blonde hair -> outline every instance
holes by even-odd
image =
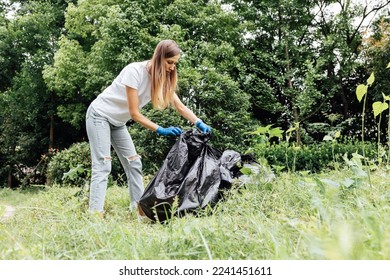
[[[175,66],[174,71],[168,72],[165,69],[165,60],[180,54],[182,52],[174,40],[162,40],[156,47],[152,58],[150,64],[149,72],[151,76],[151,100],[154,108],[161,110],[166,108],[171,105],[173,105],[173,99],[177,85],[177,71]]]

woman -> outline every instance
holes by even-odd
[[[147,118],[139,110],[151,100],[153,108],[162,110],[172,105],[179,114],[195,125],[204,133],[210,132],[211,128],[203,122],[188,108],[183,104],[175,92],[177,84],[177,76],[176,65],[180,58],[181,51],[176,43],[171,40],[163,40],[156,47],[152,59],[147,61],[131,63],[125,67],[115,79],[89,106],[86,116],[86,124],[92,159],[92,174],[90,190],[89,212],[97,211],[101,217],[104,212],[104,202],[106,193],[108,177],[111,171],[111,145],[113,146],[125,171],[129,187],[130,201],[130,210],[135,209],[144,189],[143,183],[141,158],[137,153],[130,135],[126,126],[126,122],[131,119],[160,135],[167,136],[179,136],[182,132],[180,128],[173,126],[166,128],[160,126]]]

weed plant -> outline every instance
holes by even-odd
[[[153,260],[167,259],[172,260],[225,259],[243,260],[250,259],[296,259],[300,260],[323,259],[390,259],[390,195],[389,170],[382,168],[372,172],[372,185],[368,184],[368,179],[347,166],[343,170],[322,174],[311,174],[307,172],[281,173],[272,182],[264,182],[261,178],[243,187],[236,183],[223,200],[214,207],[203,209],[198,216],[190,215],[181,218],[175,217],[163,224],[140,221],[135,214],[128,211],[128,192],[126,188],[115,185],[108,189],[106,201],[106,215],[104,220],[87,212],[88,193],[79,188],[45,187],[16,190],[0,189],[0,205],[12,205],[18,209],[13,217],[0,222],[0,258],[4,260],[16,259],[53,260],[114,260],[118,259]]]

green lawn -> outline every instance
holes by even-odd
[[[11,205],[17,208],[15,216],[0,223],[0,259],[70,259],[75,260],[88,259],[155,259],[225,259],[299,259],[390,259],[390,170],[378,169],[371,172],[370,177],[360,177],[348,170],[334,171],[322,174],[292,173],[282,173],[272,182],[266,183],[260,178],[245,187],[235,187],[217,207],[205,210],[199,217],[189,216],[173,219],[168,223],[162,224],[139,221],[136,216],[128,211],[129,198],[126,188],[115,186],[108,188],[106,203],[106,218],[102,220],[87,213],[88,196],[75,188],[55,187],[33,187],[23,190],[0,189],[0,205]]]

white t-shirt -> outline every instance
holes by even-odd
[[[100,115],[107,118],[109,122],[115,126],[121,126],[131,119],[126,93],[126,86],[136,89],[139,97],[139,107],[140,109],[146,105],[151,99],[151,84],[147,70],[147,61],[137,62],[131,63],[125,67],[109,86],[100,94],[97,97],[91,104],[94,110]]]

